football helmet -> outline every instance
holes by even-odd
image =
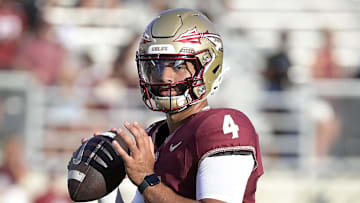
[[[139,81],[144,103],[152,110],[173,113],[179,112],[198,102],[203,100],[217,88],[221,80],[222,65],[223,59],[223,48],[222,39],[215,29],[213,23],[204,15],[196,10],[186,9],[171,9],[163,12],[148,25],[140,41],[139,48],[136,54],[136,59],[139,76]],[[178,81],[154,81],[154,75],[161,75],[164,71],[164,67],[171,67],[175,70],[182,68],[189,70],[189,67],[196,71],[188,71],[190,76]],[[159,93],[159,89],[167,90],[168,94],[164,95]],[[177,93],[172,95],[173,92]]]

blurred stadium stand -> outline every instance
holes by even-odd
[[[237,108],[246,113],[254,123],[260,137],[265,169],[265,173],[259,182],[257,197],[259,203],[271,202],[282,203],[360,203],[360,174],[360,125],[360,80],[354,77],[360,70],[360,0],[307,0],[303,1],[289,0],[268,1],[264,0],[243,1],[239,0],[209,1],[165,1],[170,8],[191,6],[205,12],[214,20],[223,36],[225,45],[225,63],[230,72],[224,76],[223,86],[210,101],[213,106],[227,106]],[[113,127],[121,127],[123,122],[136,120],[145,125],[162,118],[163,114],[151,112],[145,108],[141,101],[139,89],[122,88],[114,101],[104,104],[103,98],[94,97],[92,87],[74,87],[69,90],[67,86],[55,85],[41,85],[25,72],[0,70],[0,143],[8,136],[24,137],[27,159],[34,170],[46,174],[50,171],[57,170],[66,178],[66,165],[72,153],[80,144],[81,138],[92,136],[92,132],[108,130]],[[126,47],[135,35],[141,31],[157,13],[156,8],[149,6],[151,1],[121,1],[117,7],[81,7],[78,0],[53,0],[48,2],[38,1],[45,20],[55,27],[61,43],[73,57],[86,53],[94,59],[96,73],[108,76],[119,51]],[[279,43],[278,36],[281,30],[288,30],[290,34],[288,53],[293,64],[289,74],[295,86],[289,90],[280,92],[268,92],[263,89],[263,82],[260,76],[264,68],[265,57],[276,49]],[[345,74],[341,78],[319,79],[311,77],[311,69],[316,53],[323,43],[320,32],[324,28],[330,29],[334,35],[333,49],[335,57]],[[324,158],[316,154],[317,149],[323,143],[317,143],[315,118],[313,114],[332,114],[328,111],[333,111],[339,120],[339,135]],[[327,102],[333,110],[328,110],[322,105],[316,105],[319,100]],[[204,5],[215,3],[218,11]],[[112,96],[111,91],[104,94]]]

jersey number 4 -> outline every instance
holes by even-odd
[[[239,129],[238,125],[236,125],[233,119],[230,115],[225,115],[224,117],[223,126],[223,130],[224,134],[232,133],[232,139],[238,138],[239,137],[238,133]]]

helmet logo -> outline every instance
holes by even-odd
[[[208,31],[201,33],[200,34],[195,26],[193,29],[189,30],[184,33],[181,34],[178,38],[173,41],[175,42],[190,43],[197,44],[201,44],[200,38],[206,38],[212,42],[213,44],[215,40],[216,39],[220,39],[220,37],[218,34],[210,33]]]
[[[155,45],[151,45],[148,49],[148,53],[151,54],[174,54],[175,52],[175,48],[170,44],[157,44]]]

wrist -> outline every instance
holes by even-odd
[[[143,181],[138,185],[138,189],[141,194],[143,194],[144,191],[149,187],[151,187],[159,184],[161,181],[160,177],[158,176],[154,173],[149,175],[148,175],[144,177]]]

